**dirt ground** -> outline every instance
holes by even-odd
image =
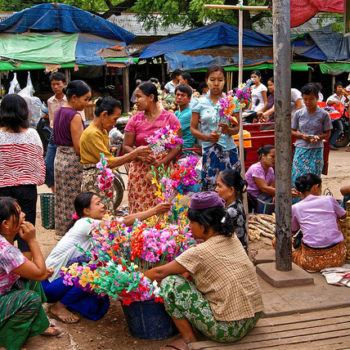
[[[80,349],[89,350],[101,349],[110,350],[114,349],[123,350],[131,349],[150,350],[157,349],[161,346],[169,343],[173,339],[168,339],[160,341],[150,341],[137,339],[131,336],[127,326],[121,306],[119,302],[112,301],[110,309],[103,319],[95,322],[82,317],[79,323],[72,325],[67,325],[58,321],[57,323],[64,331],[62,335],[58,337],[48,337],[40,336],[30,339],[26,344],[26,349],[31,350],[57,350],[61,349],[72,350],[76,350]],[[349,160],[350,153],[345,152],[345,148],[337,151],[331,151],[330,155],[328,176],[323,176],[323,189],[328,188],[333,194],[336,199],[342,199],[339,190],[341,186],[349,184],[350,164]],[[46,230],[41,225],[40,208],[38,208],[37,217],[37,235],[42,251],[46,258],[57,242],[55,239],[55,232],[52,230]],[[249,243],[249,251],[251,256],[255,255],[259,249],[272,249],[271,244],[271,240],[264,237],[261,241],[257,241]],[[39,193],[49,192],[46,186],[40,186]],[[126,204],[126,194],[123,201]],[[44,305],[47,309],[50,305]]]

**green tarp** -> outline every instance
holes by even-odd
[[[23,61],[41,63],[61,64],[72,63],[75,61],[75,50],[79,34],[62,34],[58,33],[53,35],[47,35],[31,33],[17,35],[11,34],[0,34],[0,56],[10,59],[14,59],[18,61]]]
[[[344,63],[320,63],[320,69],[323,74],[339,75],[343,73],[347,73],[350,72],[350,62],[346,62]]]
[[[249,66],[243,67],[243,70],[254,70],[258,69],[261,70],[265,69],[269,69],[273,70],[274,68],[273,64],[271,63],[265,63],[253,66]],[[291,66],[291,70],[294,71],[308,71],[309,67],[308,64],[300,62],[296,63],[292,63]],[[226,71],[238,71],[238,67],[236,66],[232,66],[228,67],[224,67],[225,72]],[[206,69],[199,69],[201,70],[197,70],[189,71],[192,73],[202,72],[206,72]]]

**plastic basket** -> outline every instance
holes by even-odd
[[[41,208],[41,212],[42,226],[47,229],[54,229],[55,227],[55,194],[53,193],[41,193],[40,196]]]
[[[153,300],[147,300],[149,301],[133,302],[129,306],[123,305],[122,306],[124,313],[131,335],[138,338],[152,340],[159,340],[169,338],[177,334],[178,331],[171,318],[166,312],[163,303],[157,303]]]

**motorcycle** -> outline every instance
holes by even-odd
[[[335,146],[338,147],[345,147],[350,141],[349,123],[349,119],[347,116],[343,115],[340,118],[341,124],[342,122],[343,129],[341,133],[337,139],[335,143]]]

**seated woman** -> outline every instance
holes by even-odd
[[[56,336],[62,332],[57,328],[51,325],[41,304],[46,301],[40,282],[35,282],[44,280],[53,274],[53,269],[47,268],[37,241],[35,228],[31,223],[24,221],[25,216],[17,202],[13,198],[7,197],[0,197],[0,348],[15,350],[20,350],[27,339],[42,334]],[[13,246],[14,238],[18,232],[22,239],[28,243],[32,257],[32,261],[28,260],[19,249]]]
[[[303,200],[292,206],[292,231],[295,232],[300,229],[303,235],[302,240],[301,247],[292,250],[292,259],[294,263],[306,270],[313,271],[318,271],[325,268],[342,266],[345,262],[346,256],[346,251],[343,234],[339,229],[337,223],[337,219],[346,217],[346,212],[332,196],[321,196],[321,178],[317,175],[309,173],[297,178],[295,184],[297,190],[300,192]]]
[[[246,186],[247,184],[245,180],[243,180],[238,170],[227,169],[220,173],[217,180],[217,184],[216,191],[221,198],[225,201],[225,206],[227,209],[227,213],[233,221],[233,230],[238,238],[241,242],[245,250],[247,250],[247,241],[246,220],[246,216],[243,204],[241,200],[241,194],[246,191]]]
[[[54,268],[54,272],[51,277],[41,283],[49,303],[56,303],[50,308],[50,312],[62,321],[66,323],[74,323],[79,321],[79,318],[66,309],[68,307],[79,312],[86,317],[92,320],[97,320],[103,317],[107,311],[109,306],[109,297],[101,298],[93,295],[73,286],[68,286],[63,283],[63,279],[60,275],[60,271],[62,267],[67,267],[76,262],[80,263],[90,260],[77,249],[76,243],[85,250],[89,249],[91,245],[90,238],[90,233],[94,225],[102,219],[105,213],[104,205],[96,194],[89,192],[80,194],[75,199],[74,206],[76,211],[72,217],[72,221],[68,228],[69,230],[58,243],[51,252],[46,261],[48,265]],[[124,217],[124,223],[128,226],[132,225],[136,219],[143,220],[157,214],[165,213],[170,210],[170,204],[166,203],[160,203],[155,207],[146,211]]]
[[[248,203],[250,212],[256,210],[257,202],[257,198],[258,198],[266,202],[271,202],[273,197],[275,196],[275,177],[274,173],[275,157],[275,147],[271,145],[266,145],[260,148],[259,148],[257,152],[259,156],[259,162],[252,164],[246,173],[246,180],[248,184],[247,188],[248,196]]]
[[[193,237],[205,241],[190,248],[168,264],[151,269],[144,274],[152,280],[161,281],[165,308],[172,318],[182,337],[165,348],[188,349],[187,344],[197,341],[192,326],[211,339],[220,342],[234,342],[245,336],[255,325],[260,317],[263,306],[255,270],[237,237],[232,234],[232,220],[226,213],[224,202],[216,192],[203,192],[192,195],[188,216]],[[191,274],[194,279],[193,283],[178,274]]]

